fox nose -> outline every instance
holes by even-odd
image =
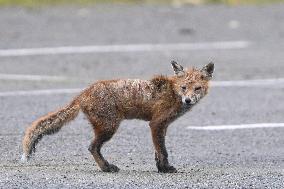
[[[185,101],[186,104],[190,104],[191,103],[191,99],[190,98],[186,98]]]

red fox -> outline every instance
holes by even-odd
[[[101,149],[104,143],[111,139],[117,130],[122,120],[127,119],[141,119],[149,122],[153,142],[155,150],[155,155],[156,165],[159,172],[168,173],[173,173],[178,171],[168,163],[168,155],[165,144],[165,137],[169,124],[188,111],[203,97],[207,94],[209,86],[209,81],[212,77],[214,69],[214,63],[209,63],[201,69],[191,68],[185,69],[175,61],[171,62],[175,75],[171,76],[156,76],[149,80],[131,79],[124,79],[100,81],[94,83],[77,96],[67,105],[61,109],[50,113],[36,120],[26,130],[23,142],[23,151],[22,160],[27,161],[35,150],[36,145],[43,136],[53,134],[57,132],[68,122],[74,119],[78,114],[80,110],[84,113],[91,124],[94,131],[95,137],[88,148],[101,170],[105,172],[118,172],[119,168],[105,160],[101,153]]]

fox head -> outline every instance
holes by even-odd
[[[210,63],[206,65],[201,69],[192,68],[183,70],[183,67],[173,60],[171,63],[175,74],[173,81],[174,85],[174,89],[179,97],[180,95],[183,106],[187,107],[191,107],[207,94],[209,81],[211,80],[214,69],[214,64]]]

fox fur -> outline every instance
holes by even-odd
[[[210,63],[201,69],[191,68],[183,70],[183,67],[174,61],[171,62],[175,75],[171,76],[157,76],[149,80],[131,79],[124,79],[99,81],[90,86],[77,96],[66,106],[56,111],[50,113],[36,120],[26,130],[23,142],[23,153],[22,160],[28,160],[35,151],[36,145],[44,135],[48,135],[56,133],[67,123],[75,118],[81,110],[90,122],[94,131],[95,137],[88,148],[101,170],[107,172],[118,172],[119,168],[105,160],[100,151],[103,144],[112,138],[119,126],[122,120],[129,119],[139,119],[149,121],[155,152],[156,165],[159,172],[176,172],[175,168],[169,164],[167,151],[165,145],[165,138],[168,125],[176,119],[188,111],[203,97],[208,93],[209,84],[214,68],[214,64]]]

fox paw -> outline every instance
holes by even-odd
[[[104,172],[118,172],[120,170],[117,166],[112,164],[107,164],[109,165],[106,165],[100,169]]]
[[[168,165],[164,166],[158,166],[158,172],[165,173],[176,173],[177,171],[177,169],[175,167]]]

